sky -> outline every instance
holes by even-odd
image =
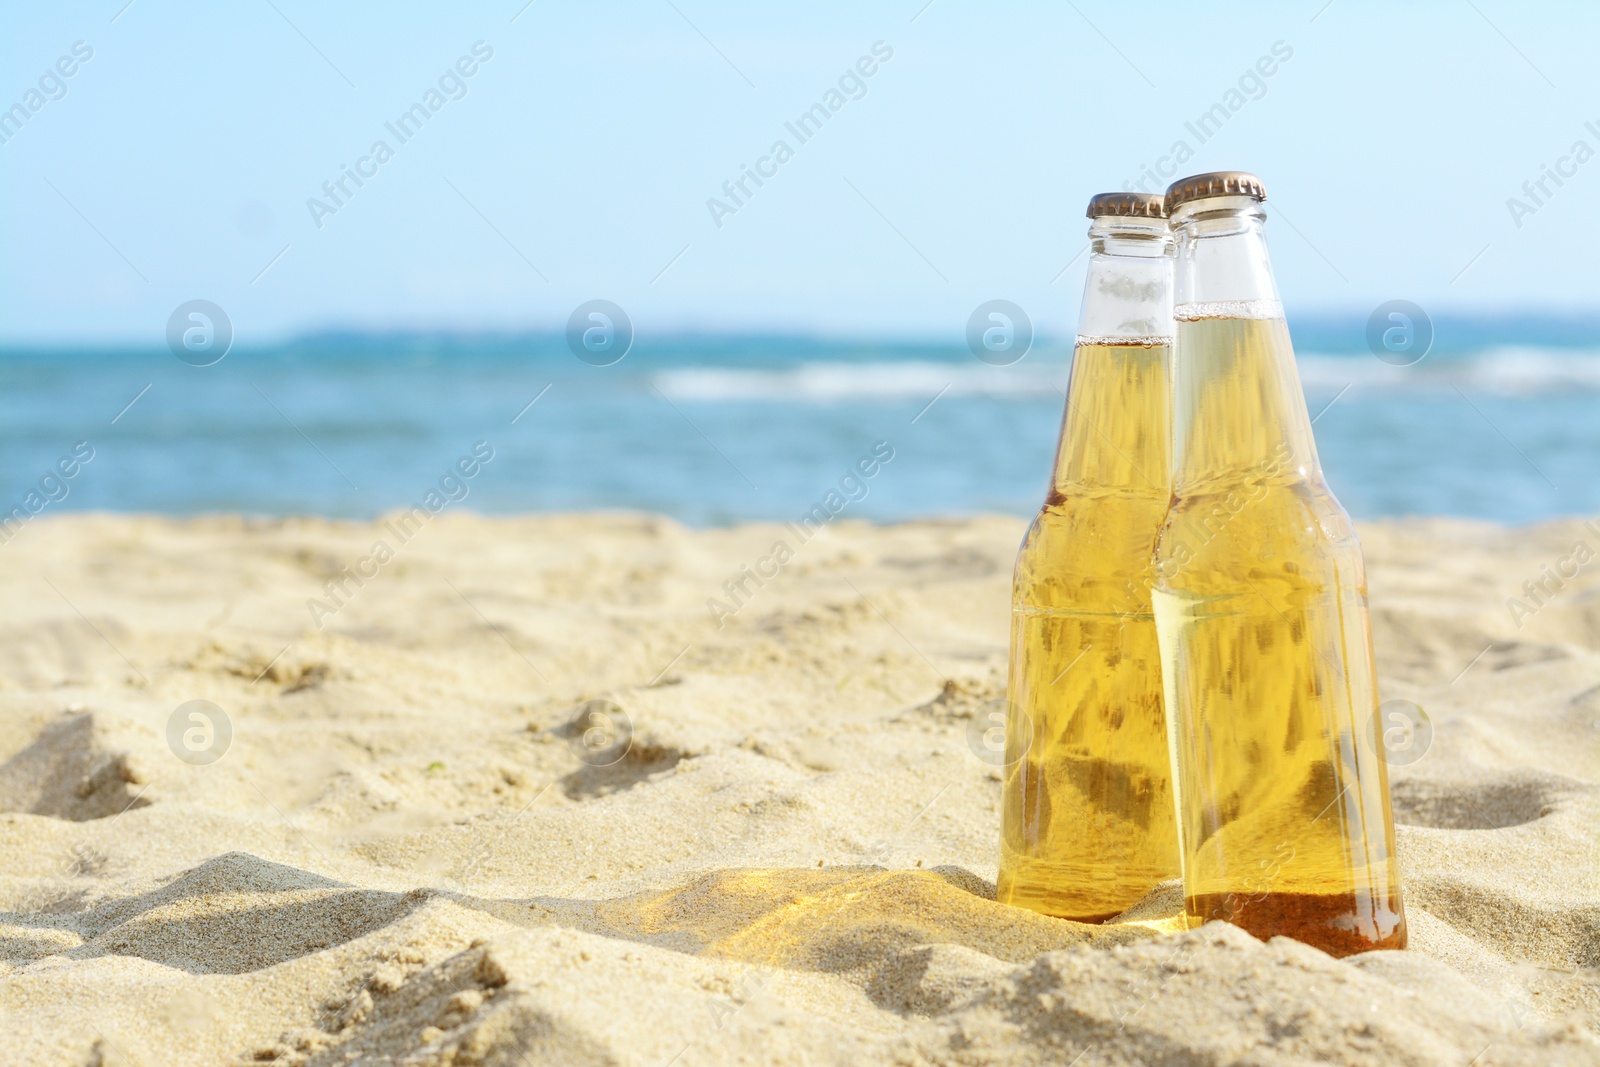
[[[558,331],[581,302],[614,300],[642,332],[768,332],[960,338],[972,308],[992,298],[1020,303],[1041,331],[1071,332],[1083,279],[1084,204],[1092,193],[1137,183],[1143,170],[1251,169],[1266,181],[1274,268],[1290,313],[1365,312],[1401,298],[1433,312],[1593,311],[1600,288],[1600,158],[1599,9],[1498,0],[1391,5],[1345,0],[1200,6],[934,0],[773,5],[682,1],[328,5],[304,0],[109,0],[0,9],[0,108],[22,105],[0,129],[0,345],[160,345],[174,308],[200,298],[225,308],[239,345],[329,330]],[[788,127],[819,103],[829,117],[798,135]],[[427,121],[390,129],[415,104]]]

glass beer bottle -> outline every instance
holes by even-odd
[[[1089,204],[1091,254],[1059,443],[1048,497],[1021,545],[1014,575],[999,901],[1082,922],[1102,922],[1138,902],[1158,882],[1179,876],[1179,866],[1157,640],[1150,600],[1152,551],[1170,496],[1170,393],[1172,243],[1160,195],[1118,193],[1097,195]]]
[[[1187,915],[1191,925],[1222,918],[1262,938],[1284,934],[1336,955],[1404,946],[1406,937],[1380,728],[1363,559],[1351,522],[1324,480],[1264,240],[1264,189],[1253,175],[1225,172],[1187,178],[1169,187],[1166,200],[1176,241],[1173,501],[1158,541],[1154,595],[1177,793]]]

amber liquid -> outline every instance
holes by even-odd
[[[1150,600],[1152,551],[1170,500],[1169,345],[1166,338],[1120,344],[1081,344],[1077,347],[1051,493],[1023,542],[1014,576],[1007,745],[998,900],[1076,921],[1102,922],[1140,901],[1158,881],[1178,877],[1179,867],[1157,638]]]
[[[1182,841],[1187,913],[1192,924],[1223,918],[1262,938],[1284,934],[1337,955],[1406,944],[1380,725],[1363,559],[1349,519],[1323,481],[1283,319],[1205,318],[1185,322],[1179,314],[1177,350],[1180,367],[1175,412],[1179,458],[1172,509],[1160,536],[1153,606],[1160,634]]]

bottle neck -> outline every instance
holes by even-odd
[[[1254,318],[1282,317],[1266,244],[1264,204],[1251,197],[1226,195],[1180,205],[1172,221],[1175,244],[1174,301],[1180,307],[1196,304],[1247,305]]]
[[[1176,338],[1173,400],[1175,493],[1191,494],[1322,479],[1312,430],[1270,264],[1264,232],[1265,213],[1261,203],[1249,197],[1215,197],[1180,206],[1172,219],[1176,240],[1175,283]]]
[[[1172,341],[1172,237],[1165,220],[1101,216],[1090,226],[1091,251],[1065,412],[1052,481],[1052,501],[1105,489],[1167,494],[1170,483],[1170,357]]]
[[[1090,255],[1079,322],[1079,337],[1145,341],[1172,337],[1173,263],[1174,241],[1166,220],[1122,217],[1097,217],[1089,227]]]

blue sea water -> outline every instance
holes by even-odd
[[[561,336],[351,336],[311,337],[269,349],[234,350],[212,367],[187,366],[166,350],[0,350],[0,511],[17,505],[83,440],[95,451],[45,509],[366,517],[420,501],[478,441],[489,442],[495,457],[467,482],[458,507],[493,513],[626,509],[660,512],[695,525],[796,518],[825,497],[881,441],[894,452],[843,514],[879,521],[991,511],[1027,515],[1040,504],[1059,425],[1071,344],[1042,341],[1012,367],[989,367],[959,344],[871,343],[789,337],[639,338],[622,361],[602,368],[575,359]],[[1600,322],[1529,317],[1439,322],[1433,351],[1414,367],[1390,367],[1367,351],[1363,321],[1290,321],[1324,468],[1337,495],[1356,518],[1454,514],[1516,524],[1600,509]]]

